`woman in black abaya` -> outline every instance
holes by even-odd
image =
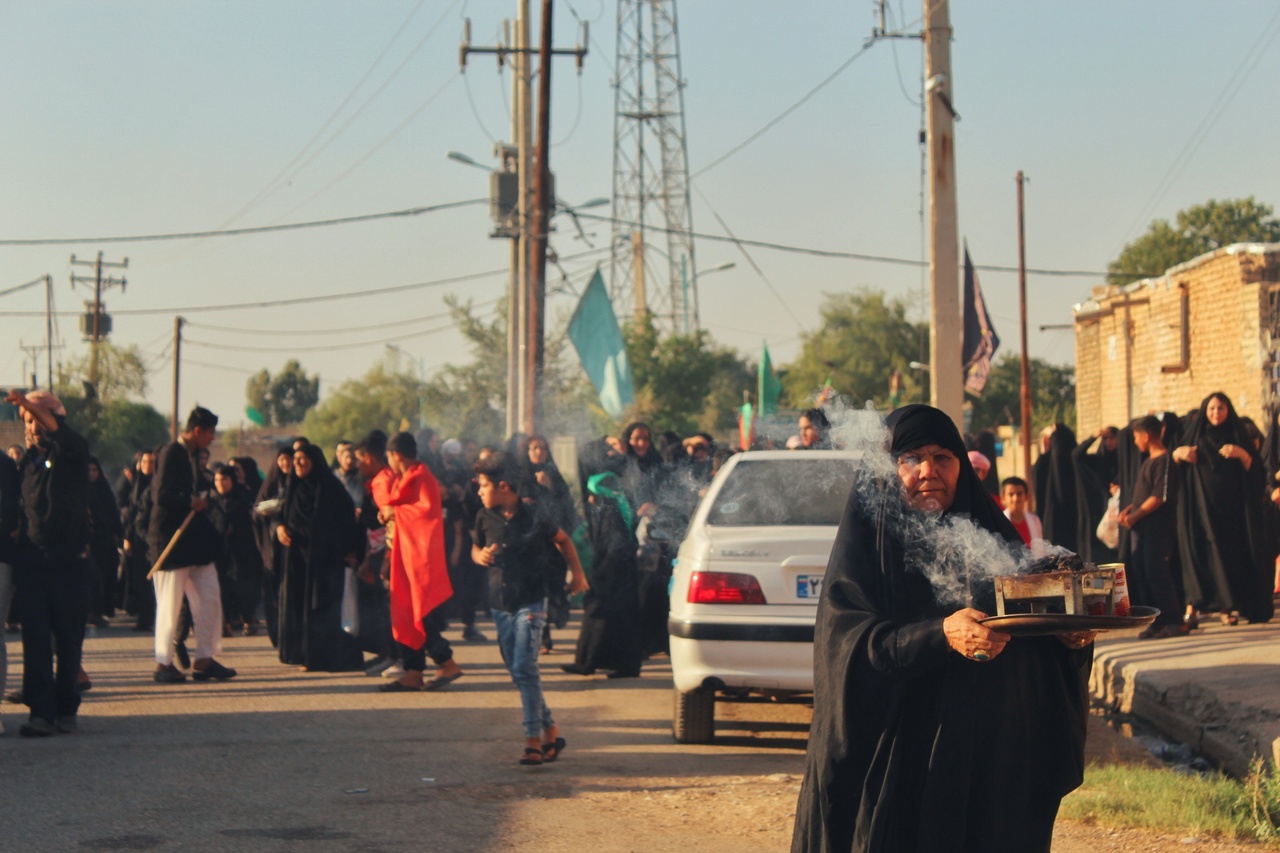
[[[279,656],[282,663],[301,665],[308,671],[351,671],[361,669],[363,657],[357,641],[342,629],[340,613],[346,565],[353,563],[361,548],[362,531],[357,527],[354,506],[348,493],[325,462],[322,450],[308,443],[294,452],[294,474],[290,475],[285,494],[281,525],[277,529],[277,538],[284,547],[283,570],[279,579]]]
[[[1172,458],[1184,472],[1178,505],[1178,545],[1187,600],[1198,611],[1220,611],[1223,623],[1236,624],[1235,611],[1251,623],[1269,622],[1273,614],[1272,588],[1274,554],[1269,560],[1263,511],[1264,466],[1229,398],[1219,391],[1205,398],[1181,445],[1172,451]]]
[[[638,677],[640,671],[641,653],[638,631],[638,574],[634,511],[621,490],[620,472],[625,468],[624,460],[601,440],[585,446],[579,457],[579,468],[587,501],[586,511],[592,555],[590,570],[591,585],[585,595],[583,620],[578,639],[574,663],[562,665],[562,669],[572,674],[589,675],[599,669],[611,670],[610,678]]]
[[[1017,532],[983,491],[954,424],[938,409],[915,404],[895,411],[888,419],[899,481],[854,484],[828,566],[815,624],[814,713],[792,847],[793,853],[854,850],[881,853],[944,853],[985,850],[1048,851],[1059,800],[1081,783],[1093,634],[1009,638],[986,628],[977,621],[994,608],[991,580],[972,582],[973,607],[939,600],[924,571],[950,571],[961,584],[971,566],[941,566],[922,537],[903,535],[901,520],[924,521],[919,514],[941,513],[953,525],[963,516],[998,540],[995,547],[1022,548]]]
[[[1075,473],[1071,455],[1077,444],[1074,432],[1064,424],[1055,425],[1049,440],[1048,463],[1043,506],[1036,509],[1042,521],[1045,539],[1050,543],[1075,552],[1080,550],[1078,544],[1078,515]]]

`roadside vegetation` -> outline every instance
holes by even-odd
[[[1252,840],[1266,843],[1268,847],[1280,848],[1280,774],[1259,761],[1245,780],[1237,780],[1219,773],[1202,776],[1183,775],[1170,769],[1122,764],[1091,764],[1086,770],[1084,784],[1063,801],[1060,816],[1071,820],[1113,826],[1143,828],[1170,834],[1207,835],[1236,840]]]

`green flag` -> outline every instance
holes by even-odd
[[[569,324],[568,335],[579,355],[581,363],[597,391],[603,409],[613,418],[619,418],[634,401],[633,384],[624,341],[601,275],[597,268],[581,299]]]
[[[771,359],[766,343],[762,343],[762,355],[758,368],[757,404],[759,414],[766,415],[777,411],[777,403],[781,390],[781,384],[772,368]]]

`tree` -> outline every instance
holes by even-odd
[[[262,413],[267,424],[278,426],[301,423],[319,399],[319,376],[308,377],[297,359],[289,359],[274,377],[264,367],[246,381],[246,396],[248,405]]]
[[[906,320],[906,304],[898,299],[887,300],[882,291],[863,289],[848,294],[830,295],[820,310],[821,324],[817,331],[804,334],[801,354],[789,368],[784,379],[785,398],[795,409],[808,406],[829,377],[834,391],[848,397],[858,406],[871,399],[878,408],[888,408],[889,382],[894,370],[901,371],[905,385],[904,401],[920,400],[925,392],[924,375],[908,366],[913,360],[928,361],[927,352],[921,352],[922,340],[927,342],[927,325]]]
[[[1204,204],[1190,207],[1176,214],[1176,226],[1165,220],[1154,220],[1145,234],[1125,246],[1118,257],[1108,265],[1108,284],[1121,285],[1144,278],[1160,275],[1172,267],[1218,248],[1240,242],[1275,242],[1280,240],[1280,220],[1272,216],[1273,207],[1258,202],[1251,196],[1244,199],[1218,201],[1211,199]]]
[[[755,388],[755,373],[747,363],[732,350],[716,346],[706,331],[659,337],[650,315],[641,322],[634,322],[623,329],[636,397],[636,404],[630,416],[647,422],[657,433],[670,430],[684,436],[696,431],[725,432],[732,429],[736,421],[736,407],[742,403],[742,390]]]
[[[102,341],[99,345],[98,377],[95,387],[96,395],[104,401],[139,399],[145,396],[148,385],[145,361],[137,345],[119,347]],[[78,395],[82,393],[83,385],[90,377],[92,356],[91,352],[65,363],[60,369],[56,386],[59,394]]]
[[[415,426],[423,389],[422,383],[411,374],[390,371],[378,363],[360,379],[346,381],[328,395],[324,401],[309,410],[302,422],[302,432],[314,443],[322,447],[332,447],[339,439],[357,440],[375,427],[391,434],[407,427]]]
[[[169,438],[169,421],[147,403],[120,399],[103,400],[68,394],[60,396],[68,413],[67,422],[88,441],[91,450],[106,467],[121,467],[131,462],[135,452],[154,448]]]
[[[1021,409],[1021,356],[1006,352],[994,362],[981,397],[967,397],[973,406],[970,431],[975,433],[1002,425],[1019,425]],[[1028,361],[1032,392],[1032,418],[1033,430],[1060,422],[1074,425],[1076,419],[1074,367],[1055,365],[1033,357]]]

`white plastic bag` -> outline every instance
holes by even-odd
[[[350,635],[355,636],[359,635],[358,581],[356,569],[349,567],[345,568],[344,588],[341,606],[341,622],[343,630]]]
[[[1096,529],[1097,538],[1109,548],[1114,549],[1118,547],[1120,534],[1118,518],[1119,512],[1119,497],[1118,493],[1110,496],[1106,509]]]

